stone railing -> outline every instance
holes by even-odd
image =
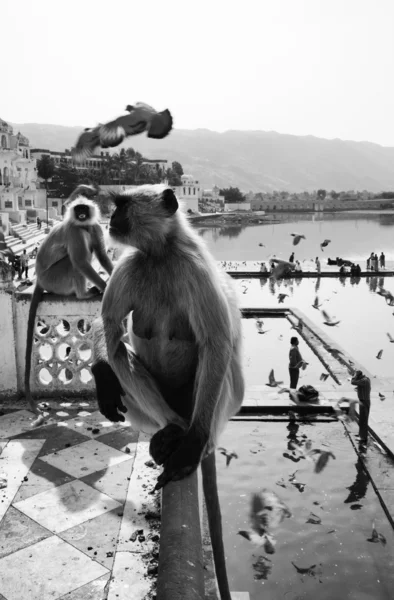
[[[95,391],[90,368],[92,353],[91,322],[99,315],[101,302],[100,298],[83,301],[49,294],[45,294],[43,300],[39,305],[35,324],[31,374],[31,390],[34,396],[44,397],[93,395]],[[4,286],[0,290],[0,398],[15,397],[24,395],[24,383],[26,340],[29,309],[33,288],[16,294],[10,286],[7,290]]]

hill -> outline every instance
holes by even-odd
[[[152,140],[142,135],[132,138],[124,147],[132,147],[147,157],[177,160],[183,165],[185,173],[190,173],[200,180],[204,187],[211,187],[215,184],[221,187],[238,186],[244,191],[261,191],[282,190],[298,192],[305,190],[310,191],[322,188],[329,190],[361,190],[378,191],[394,189],[394,149],[367,142],[344,141],[339,139],[330,140],[309,136],[298,136],[260,131],[229,131],[220,133],[204,129],[190,130],[175,129],[165,140]],[[55,125],[22,123],[12,126],[28,137],[33,147],[54,150],[63,150],[73,146],[82,127],[70,127]]]

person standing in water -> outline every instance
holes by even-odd
[[[290,389],[296,389],[298,384],[299,376],[300,369],[304,361],[303,361],[302,357],[298,348],[299,342],[298,337],[292,337],[290,341],[291,345],[289,356],[289,363],[290,385]]]
[[[380,266],[383,270],[385,267],[385,256],[383,252],[381,252],[381,254],[379,258]]]

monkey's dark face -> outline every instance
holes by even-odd
[[[84,204],[80,204],[74,207],[74,215],[76,220],[80,222],[84,222],[88,221],[91,217],[91,211],[89,206]]]
[[[115,209],[111,217],[109,231],[110,236],[118,242],[148,251],[155,242],[163,241],[171,227],[172,218],[178,207],[178,203],[172,189],[163,189],[163,186],[146,185],[113,197]]]

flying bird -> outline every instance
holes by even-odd
[[[394,343],[394,339],[389,332],[388,334],[387,332],[387,335],[389,339],[390,342],[393,343]]]
[[[380,392],[378,394],[381,401],[384,401],[386,398],[386,396]]]
[[[250,515],[249,513],[251,530],[249,531],[238,531],[238,534],[259,546],[263,546],[266,553],[271,554],[275,553],[275,548],[276,542],[273,537],[272,530],[277,528],[285,518],[289,518],[293,515],[287,506],[285,505],[275,493],[267,489],[263,489],[261,492],[253,494],[251,500]]]
[[[335,326],[339,324],[340,322],[339,320],[335,321],[331,318],[325,310],[321,310],[322,314],[325,320],[322,322],[328,326]]]
[[[332,241],[328,239],[325,239],[320,245],[321,250],[324,251],[323,249],[328,246],[328,244]]]
[[[307,519],[306,523],[317,524],[321,524],[322,521],[320,517],[312,512],[311,511],[308,520]]]
[[[275,378],[274,373],[274,369],[271,369],[270,373],[269,374],[269,382],[265,385],[271,387],[276,387],[284,382],[282,381],[276,381]]]
[[[299,333],[302,333],[304,324],[302,320],[299,320],[298,324],[296,325],[294,325],[290,328],[295,330]]]
[[[379,350],[379,351],[376,357],[377,359],[381,359],[383,353],[383,349]]]
[[[319,304],[319,299],[317,295],[316,296],[314,302],[312,305],[313,308],[318,309],[319,309],[322,304],[320,302]]]
[[[105,124],[100,124],[94,128],[87,128],[79,137],[75,147],[72,151],[73,158],[77,161],[83,161],[93,155],[95,150],[100,147],[103,148],[116,147],[128,137],[142,133],[146,130],[148,138],[161,139],[167,136],[172,129],[173,125],[173,121],[171,113],[167,110],[158,113],[154,108],[144,103],[138,102],[133,106],[129,104],[126,108],[127,114]]]
[[[330,375],[326,373],[322,373],[320,376],[320,381],[326,381],[329,376]]]
[[[230,463],[233,458],[238,458],[238,455],[234,452],[229,453],[225,448],[219,447],[218,446],[218,451],[223,455],[226,457],[226,467],[228,467]]]
[[[279,293],[277,299],[278,297],[278,303],[283,303],[286,297],[290,296],[289,295],[285,293]]]
[[[293,233],[291,233],[291,236],[293,236],[293,246],[298,245],[301,240],[302,239],[306,239],[305,235],[301,234]]]
[[[367,541],[374,543],[380,543],[384,546],[386,545],[387,541],[384,535],[380,533],[378,533],[375,527],[375,523],[373,520],[372,527],[372,531],[371,538],[367,538]]]
[[[262,243],[259,243],[260,248],[261,247],[265,247],[266,246]]]

